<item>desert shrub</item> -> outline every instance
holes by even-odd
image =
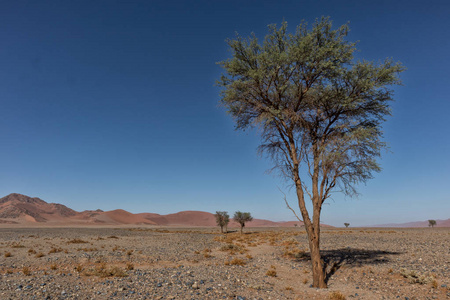
[[[11,244],[11,248],[24,248],[25,246],[19,243],[14,242]]]
[[[127,270],[134,270],[134,265],[131,263],[127,263],[127,268],[126,266]]]
[[[400,273],[404,278],[408,279],[408,282],[414,284],[414,283],[425,284],[432,282],[433,282],[434,278],[432,276],[428,276],[423,274],[421,274],[413,270],[402,269],[400,272]]]
[[[22,268],[22,271],[25,276],[29,276],[31,275],[31,271],[29,267],[25,266]]]
[[[277,272],[273,269],[269,269],[266,273],[267,276],[275,277],[277,276]]]
[[[127,253],[128,256],[131,256],[134,250],[128,250]]]
[[[79,239],[73,239],[67,242],[69,244],[78,244],[87,243],[89,242]]]
[[[61,248],[52,247],[48,254],[57,253],[61,252],[64,250]]]
[[[30,254],[36,254],[36,251],[33,249],[29,249],[28,252]]]
[[[83,270],[83,266],[79,264],[74,268],[78,273],[81,273]]]
[[[13,255],[9,252],[5,252],[4,257],[10,257]]]
[[[88,252],[98,251],[98,249],[96,248],[78,248],[77,251],[81,251]]]
[[[434,279],[431,283],[432,288],[437,289],[438,287],[438,282],[435,280]]]
[[[53,270],[57,270],[58,266],[57,264],[53,263],[52,265],[51,263],[50,269]]]
[[[124,277],[128,276],[125,271],[120,268],[116,266],[115,266],[108,268],[106,267],[106,263],[102,263],[92,268],[88,268],[83,270],[82,275],[89,276],[97,276],[102,278],[109,277]]]
[[[246,262],[243,260],[238,258],[234,258],[230,261],[225,262],[225,265],[235,265],[242,266],[246,265]]]
[[[45,256],[44,253],[40,252],[36,254],[35,257],[38,258]]]
[[[244,249],[240,246],[232,244],[226,244],[220,248],[220,251],[226,252],[230,252],[230,254],[234,254]]]
[[[304,278],[303,281],[304,284],[307,284],[309,280],[306,278]]]
[[[345,300],[346,298],[341,292],[337,291],[334,291],[329,294],[329,299],[332,300]]]
[[[114,239],[119,239],[117,236],[113,235],[111,236],[110,236],[107,238]]]
[[[309,256],[305,251],[298,248],[295,248],[287,247],[284,249],[283,256],[293,259],[301,260],[309,258]]]

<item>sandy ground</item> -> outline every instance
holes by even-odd
[[[234,232],[224,235],[219,233],[217,228],[169,228],[153,227],[129,228],[0,228],[0,299],[411,299],[450,299],[450,228],[396,229],[353,228],[343,229],[323,228],[321,240],[324,260],[327,265],[328,289],[316,289],[311,287],[312,278],[306,236],[302,228],[246,228],[243,235]]]

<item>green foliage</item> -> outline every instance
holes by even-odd
[[[429,227],[433,227],[432,228],[436,225],[436,221],[434,220],[428,220],[429,226]]]
[[[381,170],[376,160],[385,144],[382,140],[381,124],[390,112],[389,103],[392,99],[392,92],[387,86],[401,83],[397,75],[405,68],[389,59],[379,64],[366,61],[353,62],[353,53],[356,49],[354,43],[347,42],[345,38],[349,29],[345,24],[332,31],[332,22],[326,17],[316,22],[309,32],[306,23],[300,24],[294,34],[288,33],[286,21],[278,29],[276,25],[269,25],[269,33],[261,44],[255,36],[244,38],[239,36],[227,42],[233,53],[232,58],[220,63],[225,71],[218,84],[222,86],[221,101],[235,120],[238,130],[256,126],[261,128],[263,141],[260,147],[260,153],[266,153],[275,161],[275,168],[281,171],[281,175],[289,179],[293,179],[300,166],[306,166],[311,177],[319,177],[323,179],[319,184],[321,200],[328,198],[331,190],[338,184],[344,192],[350,195],[355,193],[354,184],[372,178],[372,172]]]
[[[348,228],[350,224],[351,223],[344,223],[345,227]]]
[[[242,227],[245,227],[245,223],[253,220],[253,218],[249,212],[244,212],[236,211],[233,217],[233,220],[240,224],[242,229]]]
[[[217,225],[221,227],[222,233],[223,231],[223,227],[226,227],[230,221],[228,213],[225,211],[216,211],[215,218],[216,216],[216,221]]]

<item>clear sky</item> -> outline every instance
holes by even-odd
[[[360,198],[348,199],[338,194],[323,209],[322,222],[342,227],[344,222],[362,225],[450,218],[449,190],[450,180],[450,74],[450,1],[134,1],[0,1],[0,197],[16,192],[64,204],[78,211],[99,208],[106,210],[121,208],[133,212],[171,213],[186,210],[217,211],[250,211],[254,217],[275,220],[294,220],[293,214],[285,207],[279,188],[288,189],[277,176],[264,174],[272,163],[256,154],[259,138],[255,132],[236,132],[231,118],[218,106],[220,89],[215,84],[223,70],[215,63],[231,56],[225,41],[237,33],[246,37],[252,32],[262,39],[267,32],[267,25],[286,20],[291,31],[304,19],[310,23],[322,16],[330,16],[336,27],[349,21],[351,30],[347,40],[359,41],[357,58],[378,61],[390,57],[402,62],[408,69],[401,75],[404,85],[396,88],[393,115],[385,125],[385,137],[391,148],[381,159],[383,171],[365,185],[359,186]],[[292,207],[297,202],[294,193],[287,191]]]

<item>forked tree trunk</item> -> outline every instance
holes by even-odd
[[[313,203],[313,219],[312,223],[305,205],[304,196],[300,179],[297,176],[296,181],[296,187],[299,206],[302,215],[305,228],[307,233],[309,244],[312,268],[313,278],[313,282],[312,286],[316,288],[327,288],[327,285],[325,281],[325,272],[320,252],[320,214],[321,208],[316,197],[317,202]]]

